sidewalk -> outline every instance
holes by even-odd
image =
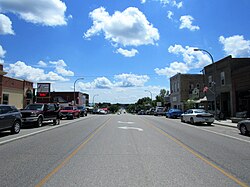
[[[216,120],[215,119],[214,124],[230,127],[235,128],[237,128],[237,123],[232,123],[232,121],[230,120]]]

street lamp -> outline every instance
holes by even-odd
[[[211,53],[206,50],[197,48],[193,50],[196,51],[200,51],[204,52],[208,54],[212,62],[214,69],[214,74],[213,72],[214,78],[213,84],[214,88],[214,93],[213,91],[214,96],[214,100],[215,114],[215,118],[217,118],[217,109],[216,102],[217,104],[216,99],[216,81],[215,83],[216,77],[216,64],[214,62],[213,55],[212,57]]]
[[[151,96],[151,106],[152,104],[152,92],[148,90],[145,90],[145,92],[149,92]]]
[[[93,108],[94,106],[94,99],[97,95],[98,96],[100,95],[97,94],[93,95]]]
[[[75,85],[78,80],[83,80],[85,78],[79,78],[75,80],[74,85],[74,105],[76,105],[75,92]]]

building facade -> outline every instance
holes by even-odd
[[[89,95],[85,93],[79,92],[50,92],[48,97],[41,97],[37,96],[36,101],[36,102],[41,103],[46,103],[50,102],[64,104],[74,104],[74,98],[75,96],[76,104],[76,105],[80,105],[87,106],[89,105]]]
[[[3,71],[3,67],[4,66],[0,65],[0,103],[3,104],[7,104],[16,106],[19,109],[23,108],[27,105],[31,103],[33,103],[33,82],[22,80],[14,79],[9,77],[3,76],[8,73]]]
[[[208,102],[208,108],[214,110],[217,106],[217,115],[221,115],[224,117],[230,117],[235,116],[237,112],[248,111],[248,116],[250,109],[250,77],[249,73],[250,67],[250,58],[232,58],[232,55],[227,57],[207,66],[204,68],[205,84],[208,89],[206,93],[207,98]],[[214,103],[216,100],[216,106]]]
[[[183,74],[179,73],[170,78],[170,88],[171,92],[170,96],[171,108],[177,108],[182,110],[186,110],[187,108],[186,104],[189,99],[194,100],[203,97],[202,93],[204,85],[204,76],[201,74]]]

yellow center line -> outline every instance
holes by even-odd
[[[41,187],[55,174],[65,165],[66,165],[66,163],[80,151],[94,136],[106,125],[111,118],[109,118],[104,124],[99,127],[93,132],[92,133],[84,142],[77,147],[74,151],[55,168],[46,176],[34,187]]]
[[[249,186],[245,183],[241,181],[235,177],[231,174],[227,172],[218,166],[214,164],[196,152],[192,149],[187,146],[177,139],[170,135],[165,132],[159,128],[155,126],[144,120],[151,128],[153,128],[163,135],[167,137],[182,147],[195,156],[200,159],[204,162],[217,170],[235,182],[239,185],[243,187],[247,187]]]

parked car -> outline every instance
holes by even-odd
[[[34,103],[36,104],[31,104],[27,105],[24,109],[21,110],[23,124],[34,124],[39,127],[41,127],[44,121],[48,121],[53,120],[53,124],[56,125],[60,124],[60,109],[59,105],[52,103],[53,104],[47,103]]]
[[[17,109],[16,107],[8,105],[0,105],[0,131],[9,130],[10,130],[12,134],[16,134],[20,132],[21,126],[22,125],[21,114]]]
[[[145,115],[145,111],[143,110],[141,110],[136,114],[141,115]]]
[[[154,115],[154,113],[155,109],[153,108],[148,109],[150,110],[146,110],[146,115]]]
[[[157,116],[159,115],[164,116],[166,112],[164,107],[156,107],[155,112],[154,110],[154,115]]]
[[[185,112],[185,113],[181,115],[181,121],[184,122],[190,122],[191,124],[200,123],[208,123],[206,124],[211,125],[214,121],[214,115],[207,112],[203,109],[190,109]]]
[[[183,112],[179,109],[169,109],[166,113],[166,117],[169,118],[175,118],[180,117]]]
[[[62,109],[61,110],[61,114],[60,118],[62,119],[65,118],[69,119],[80,118],[80,112],[82,112],[78,109],[77,108],[76,106],[67,106]]]
[[[87,116],[87,109],[83,106],[77,106],[77,109],[80,110],[80,116],[85,117],[83,116]]]
[[[250,120],[243,120],[239,122],[238,121],[237,127],[240,131],[242,135],[248,135],[250,131]]]

